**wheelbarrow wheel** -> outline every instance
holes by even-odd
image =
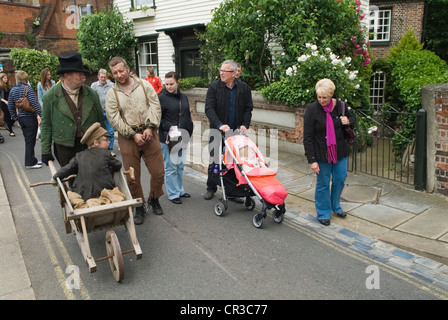
[[[124,277],[124,264],[123,257],[120,245],[116,234],[113,230],[109,230],[106,234],[106,246],[108,258],[112,273],[115,280],[119,283]]]

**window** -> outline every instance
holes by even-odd
[[[155,0],[133,0],[133,8],[138,9],[140,9],[146,7],[152,8],[155,7]]]
[[[369,16],[369,39],[372,41],[389,41],[390,39],[391,12],[391,9],[380,9],[377,7],[373,7],[376,9],[370,11]]]
[[[384,91],[386,83],[386,78],[385,74],[381,71],[376,71],[373,77],[370,90],[370,102],[372,106],[375,110],[381,110],[384,104]]]
[[[158,65],[157,44],[157,40],[150,40],[148,41],[139,43],[139,52],[138,57],[139,73],[140,77],[144,79],[146,76],[146,72],[147,68],[153,68],[156,75],[158,75]]]
[[[79,5],[79,13],[81,18],[85,17],[84,16],[92,14],[92,5],[90,4],[86,4],[88,5]]]

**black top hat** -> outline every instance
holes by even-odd
[[[77,53],[72,53],[70,54],[62,55],[58,57],[60,65],[61,68],[57,71],[58,75],[66,73],[75,72],[77,72],[90,73],[90,69],[86,66],[83,63],[81,54]]]

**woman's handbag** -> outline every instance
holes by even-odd
[[[182,135],[179,135],[174,138],[175,137],[171,137],[170,133],[173,129],[178,132],[181,133],[176,129],[178,128],[175,126],[173,126],[177,128],[174,129],[172,126],[172,129],[171,128],[169,133],[168,131],[167,138],[166,142],[170,151],[172,150],[174,146],[181,142],[182,142]]]
[[[36,112],[34,108],[31,105],[27,97],[27,95],[28,85],[26,85],[24,90],[23,97],[20,98],[16,103],[16,108],[18,108],[18,109],[32,113],[34,113]]]
[[[344,137],[349,144],[352,144],[354,141],[356,136],[354,131],[351,126],[352,125],[344,125],[343,128]],[[343,101],[341,101],[342,107],[342,116],[345,116],[345,102]]]

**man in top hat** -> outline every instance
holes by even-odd
[[[91,198],[96,198],[100,196],[103,189],[111,190],[115,188],[115,184],[112,173],[120,170],[122,166],[121,162],[112,155],[109,149],[109,141],[110,135],[105,129],[101,127],[100,123],[96,122],[85,132],[81,140],[82,143],[88,146],[88,149],[78,153],[71,159],[69,163],[61,168],[53,177],[54,181],[58,178],[62,179],[76,173],[76,177],[71,186],[73,191],[81,195],[84,201],[86,201]]]
[[[46,107],[43,112],[41,124],[41,146],[42,162],[48,164],[48,160],[54,160],[51,146],[53,142],[54,155],[61,166],[65,166],[77,153],[88,147],[80,141],[85,132],[93,123],[98,122],[102,128],[106,128],[102,107],[97,93],[88,86],[84,84],[86,78],[86,74],[90,73],[90,69],[83,64],[81,55],[77,53],[59,56],[60,69],[56,73],[61,77],[61,81],[50,89],[42,98],[43,102]]]

